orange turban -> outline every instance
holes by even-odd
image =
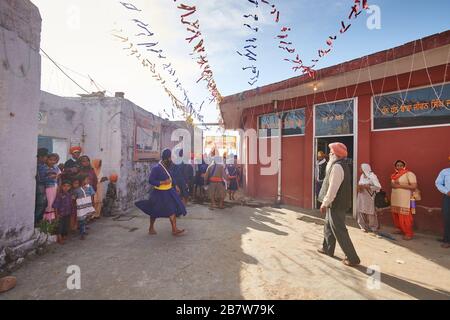
[[[118,175],[114,173],[112,174],[111,174],[109,179],[110,181],[111,182],[116,183],[118,180]]]
[[[329,145],[330,150],[338,157],[341,158],[345,158],[348,156],[348,152],[347,148],[344,144],[340,143],[334,143]]]
[[[72,154],[76,152],[80,152],[80,153],[82,152],[82,148],[78,146],[73,146],[75,147],[71,147],[69,151],[71,155]]]

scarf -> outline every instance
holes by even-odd
[[[101,173],[101,160],[99,159],[94,159],[92,162],[92,168],[93,168],[95,173],[97,177],[100,177]]]
[[[370,165],[366,164],[362,164],[361,166],[363,173],[361,176],[359,184],[362,185],[367,185],[367,184],[381,189],[381,185],[377,176],[373,173],[371,168]]]
[[[398,180],[401,177],[409,172],[409,170],[405,168],[404,168],[400,170],[396,170],[394,174],[391,175],[391,180],[396,181],[394,180]]]

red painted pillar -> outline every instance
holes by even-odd
[[[371,148],[371,140],[370,142],[371,134],[371,101],[372,97],[369,95],[358,97],[358,118],[357,133],[358,149],[357,153],[358,167],[358,172],[362,163],[366,163],[371,164],[371,156],[370,152]],[[374,172],[377,168],[373,168]]]
[[[254,197],[256,196],[256,191],[257,177],[256,173],[257,165],[255,164],[248,164],[247,168],[248,168],[247,172],[248,178],[248,184],[246,188],[247,194],[248,195]],[[246,122],[245,127],[247,129],[253,129],[257,130],[257,124],[256,117],[253,118],[249,117]],[[250,157],[250,150],[252,150],[252,146],[250,146],[250,143],[254,143],[255,142],[248,138],[246,142],[247,146],[247,161],[249,161]],[[255,147],[258,148],[258,146]]]
[[[306,120],[305,139],[303,155],[304,157],[304,167],[298,169],[304,170],[303,189],[303,207],[309,209],[313,209],[313,193],[312,189],[313,183],[313,161],[314,145],[313,138],[314,140],[313,124],[314,120],[313,113],[313,105],[307,107],[306,112]]]

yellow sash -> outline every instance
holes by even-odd
[[[173,185],[171,184],[167,185],[162,185],[158,187],[155,187],[156,190],[167,191],[172,189],[173,187]]]
[[[171,184],[165,185],[160,185],[159,187],[155,187],[156,190],[165,191],[171,190],[173,187],[172,182]],[[161,161],[159,164],[164,170],[168,176],[171,181],[172,181],[172,178],[170,174],[166,168],[164,166]]]

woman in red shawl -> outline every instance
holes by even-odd
[[[416,175],[406,168],[406,162],[402,160],[398,160],[395,164],[395,172],[391,177],[392,194],[391,195],[391,209],[395,227],[399,230],[395,233],[404,235],[404,240],[410,240],[414,237],[413,227],[414,221],[413,216],[414,212],[411,207],[411,200],[414,192],[418,187]]]

